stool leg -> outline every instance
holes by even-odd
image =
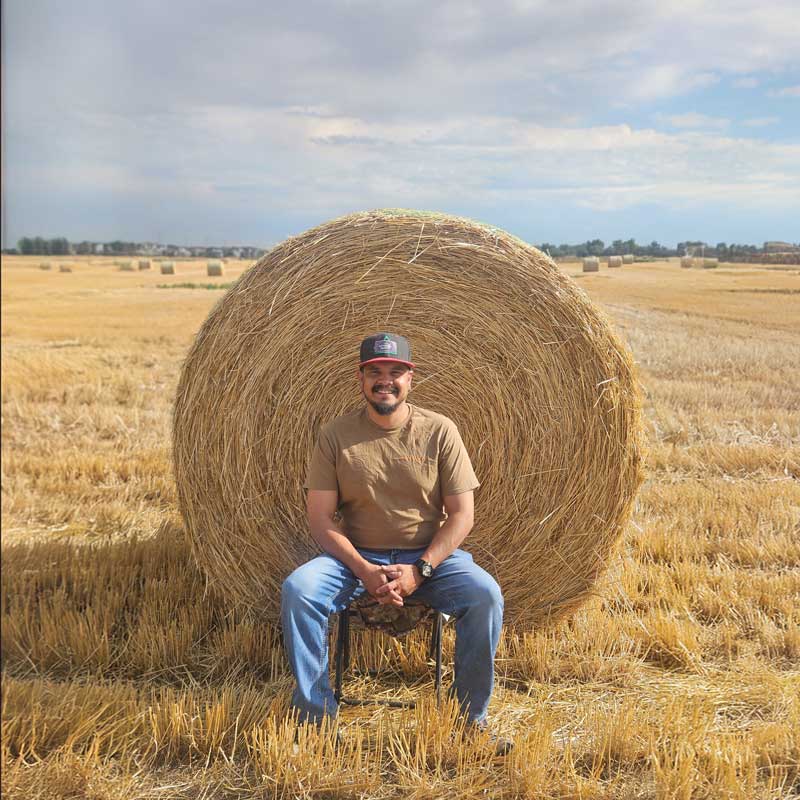
[[[435,659],[437,647],[436,639],[437,635],[437,621],[439,612],[435,612],[432,620],[431,633],[428,652],[428,660]]]
[[[436,651],[435,693],[437,704],[440,702],[442,675],[442,632],[443,620],[442,613],[437,611],[435,617],[432,639],[435,639]]]
[[[338,615],[337,641],[335,659],[336,670],[335,679],[335,688],[334,693],[337,703],[341,702],[342,692],[343,662],[347,639],[349,638],[349,622],[347,610],[343,610]]]
[[[344,671],[350,670],[351,654],[351,647],[350,618],[350,614],[349,610],[342,611],[344,626],[344,646],[343,667]]]

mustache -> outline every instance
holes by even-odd
[[[389,392],[394,394],[398,394],[398,389],[392,386],[377,386],[377,385],[373,387],[373,392]]]

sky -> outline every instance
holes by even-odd
[[[417,208],[477,218],[534,243],[635,238],[639,243],[800,241],[800,5],[797,0],[492,0],[487,2],[416,0],[223,0],[125,0],[4,0],[3,5],[3,247],[13,246],[21,236],[64,236],[72,241],[117,239],[182,244],[268,246],[341,214],[381,207]]]

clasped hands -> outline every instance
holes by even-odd
[[[379,604],[400,606],[404,605],[403,598],[413,593],[422,584],[423,580],[417,569],[412,564],[400,564],[380,565],[370,564],[360,577],[367,591]]]

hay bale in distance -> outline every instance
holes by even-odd
[[[703,268],[706,269],[713,268],[717,268],[719,264],[719,259],[714,257],[712,258],[705,258],[703,262]]]
[[[52,266],[51,262],[47,261],[44,261],[39,263],[39,269],[44,270],[51,270]]]
[[[322,423],[363,403],[355,378],[359,342],[379,325],[408,336],[413,346],[418,375],[410,403],[446,414],[457,423],[483,486],[476,492],[476,525],[464,546],[498,578],[505,596],[506,624],[531,630],[577,607],[589,594],[621,534],[641,478],[641,402],[631,356],[601,311],[545,254],[502,231],[457,218],[400,211],[373,211],[338,219],[284,241],[251,267],[216,305],[200,329],[182,367],[173,420],[173,457],[179,504],[195,558],[214,584],[268,619],[278,620],[281,583],[293,568],[319,551],[307,530],[303,484],[307,463]],[[312,377],[324,369],[324,390]]]
[[[622,256],[623,265],[624,264],[630,264],[634,263],[635,259],[634,255],[632,254],[626,254]]]
[[[587,257],[583,259],[583,272],[599,272],[599,259],[595,257]]]
[[[149,259],[139,259],[138,262],[138,268],[140,271],[145,270],[150,270],[152,265],[151,260]]]
[[[680,260],[680,264],[681,268],[693,268],[693,258],[687,255],[683,255]]]
[[[71,273],[73,270],[72,265],[68,263],[63,263],[59,264],[59,271],[63,273]]]
[[[134,271],[134,266],[132,261],[121,261],[117,263],[119,264],[120,271]]]
[[[165,261],[160,263],[160,274],[175,274],[175,266],[174,262],[170,261]]]
[[[608,268],[617,268],[622,267],[623,261],[622,256],[610,256],[608,259]]]
[[[224,273],[224,264],[220,261],[209,261],[207,264],[207,276],[222,276]]]

